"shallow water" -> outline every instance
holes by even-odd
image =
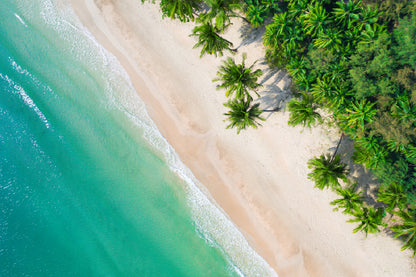
[[[202,194],[192,173],[181,163],[174,151],[161,136],[147,115],[143,105],[133,89],[125,73],[113,56],[107,53],[81,25],[66,1],[36,0],[2,0],[0,4],[0,269],[0,276],[240,276],[266,276],[271,274],[267,265],[250,247],[230,221]]]

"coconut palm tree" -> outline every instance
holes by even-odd
[[[339,154],[332,158],[330,154],[324,155],[323,154],[318,158],[314,158],[308,161],[308,167],[312,169],[312,172],[308,174],[308,178],[314,181],[317,188],[322,189],[329,187],[333,189],[340,187],[339,179],[340,179],[346,182],[347,178],[348,171],[345,164],[341,163]]]
[[[233,44],[229,41],[219,35],[219,30],[209,22],[206,22],[201,25],[195,27],[192,32],[194,32],[189,36],[194,36],[198,37],[198,42],[193,46],[196,48],[202,46],[200,57],[204,56],[205,54],[209,54],[217,56],[222,56],[224,50],[235,51],[231,48]]]
[[[354,127],[358,127],[363,132],[364,132],[365,122],[371,123],[374,119],[375,114],[376,115],[377,111],[374,107],[375,103],[371,103],[369,102],[365,99],[361,99],[361,101],[351,102],[351,107],[350,107],[345,110],[349,113],[347,117],[349,127],[354,128]]]
[[[372,207],[363,207],[359,211],[354,214],[355,218],[353,219],[348,220],[347,222],[355,223],[356,222],[360,222],[359,226],[358,226],[352,231],[355,233],[359,231],[364,231],[367,237],[368,232],[369,233],[375,233],[380,232],[379,228],[377,227],[382,226],[387,226],[382,221],[385,215],[385,212],[383,208],[379,208],[375,209]]]
[[[413,250],[413,256],[415,255],[416,251],[416,211],[414,210],[411,210],[407,211],[401,211],[397,213],[401,218],[403,220],[401,224],[391,227],[391,231],[395,232],[395,237],[397,238],[401,238],[404,240],[404,244],[402,248],[402,250],[404,250],[410,248]]]
[[[363,203],[363,197],[361,193],[357,193],[353,191],[356,185],[344,189],[342,188],[337,188],[336,190],[337,194],[341,196],[342,198],[337,199],[329,203],[333,205],[337,206],[334,210],[344,209],[343,213],[346,214],[353,214],[359,211]]]
[[[322,32],[326,25],[329,21],[328,19],[328,15],[320,2],[315,2],[315,5],[309,5],[308,10],[308,11],[304,13],[301,17],[303,18],[303,22],[306,33],[311,35],[314,36],[321,32]]]
[[[316,79],[316,83],[312,84],[311,91],[311,93],[316,101],[319,103],[323,103],[327,101],[327,100],[331,98],[334,88],[334,84],[329,75],[325,75]]]
[[[335,2],[338,7],[333,9],[333,14],[338,22],[344,27],[351,26],[352,23],[358,21],[360,17],[361,7],[361,1],[359,0],[351,0],[346,2],[342,1]]]
[[[320,115],[316,110],[318,106],[315,102],[312,95],[306,93],[302,93],[299,99],[294,98],[289,101],[288,106],[290,113],[288,124],[292,126],[295,126],[300,124],[304,127],[309,127],[309,128],[318,122],[321,123],[322,119]]]
[[[235,93],[235,96],[237,99],[250,101],[253,99],[250,94],[249,90],[256,92],[257,96],[258,95],[256,91],[261,85],[257,81],[259,77],[263,74],[260,69],[254,70],[253,69],[255,62],[247,68],[245,63],[246,57],[245,52],[242,57],[243,57],[241,64],[236,64],[232,58],[228,57],[223,63],[220,67],[217,73],[218,77],[213,80],[215,82],[221,82],[219,86],[217,86],[218,89],[222,88],[226,88],[226,96],[228,97]]]
[[[290,17],[288,13],[286,12],[282,12],[284,13],[275,14],[273,18],[273,22],[272,23],[267,25],[265,33],[263,37],[264,44],[270,48],[277,48],[281,43],[287,28],[290,21]]]
[[[359,44],[367,44],[374,43],[375,39],[376,41],[378,37],[386,33],[386,30],[384,26],[376,23],[375,23],[371,25],[369,24],[365,25],[365,27],[361,32]]]
[[[381,12],[379,12],[377,6],[363,5],[361,8],[360,17],[359,22],[358,20],[357,25],[361,31],[366,25],[370,25],[376,23],[378,19],[381,14]]]
[[[361,147],[358,145],[354,145],[355,150],[353,154],[353,158],[354,162],[361,164],[362,164],[367,168],[371,169],[375,169],[386,162],[387,151],[384,148],[380,147],[374,148],[370,148],[366,149]]]
[[[339,52],[342,47],[342,36],[343,38],[342,32],[337,29],[333,28],[326,28],[326,29],[319,33],[317,37],[314,41],[314,45],[318,48],[324,48],[330,51],[334,51]]]
[[[396,207],[400,209],[398,210],[403,210],[406,208],[407,204],[407,198],[402,186],[401,185],[396,183],[393,183],[388,186],[385,186],[381,187],[378,193],[378,200],[388,205],[387,209],[385,210],[389,212],[391,211]]]
[[[200,0],[161,0],[160,4],[160,8],[164,17],[168,16],[173,19],[178,19],[183,22],[194,21],[194,11],[199,9],[200,5],[202,1]],[[141,0],[143,3],[147,1],[151,3],[151,0]],[[152,0],[153,4],[155,0]]]
[[[271,3],[263,3],[263,1],[259,0],[246,0],[245,2],[246,4],[244,10],[245,13],[247,18],[250,22],[250,23],[254,28],[259,27],[264,24],[264,20],[269,14],[271,8],[272,10]]]
[[[239,17],[234,11],[241,9],[241,4],[239,0],[204,0],[206,4],[211,8],[206,14],[201,15],[201,19],[205,21],[210,21],[215,20],[215,25],[218,30],[222,31],[229,25],[230,21],[230,17]]]
[[[231,110],[223,115],[225,115],[229,118],[226,119],[231,122],[226,128],[237,128],[237,135],[242,130],[248,128],[246,127],[251,127],[256,128],[262,125],[257,121],[264,121],[265,119],[260,116],[263,111],[259,107],[259,103],[255,104],[250,107],[250,101],[246,101],[242,99],[229,100],[229,101],[223,105]]]

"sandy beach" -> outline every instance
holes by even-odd
[[[313,189],[313,183],[307,179],[307,161],[314,156],[333,151],[339,138],[338,131],[317,127],[310,130],[287,126],[288,112],[283,109],[277,112],[264,114],[267,119],[259,129],[243,131],[237,135],[235,130],[227,130],[223,114],[226,110],[222,104],[226,101],[223,91],[216,90],[216,85],[212,81],[223,58],[208,56],[199,59],[200,49],[192,49],[196,39],[189,36],[194,25],[162,18],[158,5],[140,4],[140,0],[71,0],[74,10],[82,22],[105,48],[116,56],[128,73],[139,95],[145,103],[149,113],[163,135],[175,149],[183,161],[208,190],[210,194],[245,236],[251,245],[270,265],[281,276],[416,276],[415,263],[410,251],[400,251],[401,243],[386,234],[369,235],[366,240],[363,233],[352,234],[354,224],[346,223],[347,217],[339,212],[333,212],[329,202],[336,198],[335,193]],[[257,67],[263,69],[265,74],[260,80],[263,85],[260,100],[261,107],[271,109],[279,106],[290,96],[287,88],[291,82],[283,72],[271,72],[261,61],[264,53],[259,32],[252,32],[250,36],[241,39],[242,22],[235,20],[226,36],[239,50],[234,57],[240,62],[242,53],[247,52],[247,63],[259,60]]]

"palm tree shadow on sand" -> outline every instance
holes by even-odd
[[[347,164],[350,171],[349,177],[353,182],[357,184],[354,191],[360,192],[361,190],[363,197],[363,202],[375,208],[382,207],[386,209],[387,205],[383,203],[376,200],[376,196],[381,185],[377,179],[370,170],[366,169],[363,165],[355,163],[352,158],[353,153],[354,149],[353,145],[353,141],[344,135],[342,140],[336,153],[339,154],[343,163]],[[394,234],[389,228],[381,227],[380,228],[382,232],[390,237],[394,238]],[[328,149],[332,154],[336,149],[336,144],[339,142],[335,140],[334,145],[335,146]],[[390,218],[386,218],[386,222],[391,225],[391,216]]]
[[[240,38],[243,40],[241,42],[236,49],[238,49],[241,47],[246,46],[253,43],[262,43],[262,39],[263,35],[265,32],[265,26],[267,25],[262,25],[261,27],[253,28],[250,24],[246,23],[243,23],[240,28],[239,30],[240,34]]]
[[[264,87],[258,92],[260,96],[256,100],[256,102],[260,103],[260,108],[266,112],[270,112],[266,117],[266,119],[270,117],[273,112],[281,111],[285,106],[286,102],[289,101],[292,95],[289,88],[290,79],[287,73],[282,70],[275,68],[271,68],[267,67],[263,72],[265,73],[260,83]],[[282,82],[284,85],[283,89],[278,84]]]

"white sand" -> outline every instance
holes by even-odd
[[[73,7],[81,20],[104,47],[115,55],[126,69],[153,119],[162,133],[176,150],[184,162],[207,188],[215,200],[244,234],[251,245],[275,270],[281,277],[290,276],[416,276],[416,272],[410,251],[401,252],[399,242],[384,234],[370,235],[366,240],[363,234],[352,234],[355,225],[346,222],[347,217],[339,212],[333,212],[329,202],[336,197],[332,192],[315,190],[312,182],[307,179],[307,161],[336,145],[338,134],[334,131],[328,132],[320,128],[304,130],[287,126],[288,113],[283,111],[265,115],[269,118],[260,129],[243,131],[237,136],[235,130],[226,130],[223,113],[227,110],[221,104],[226,101],[223,91],[217,91],[213,79],[222,59],[209,56],[199,59],[199,49],[192,49],[195,39],[188,36],[193,28],[193,23],[185,24],[167,19],[163,20],[157,6],[149,4],[141,5],[139,0],[72,0]],[[269,102],[287,96],[285,90],[286,78],[281,72],[275,74],[265,83],[264,90],[272,92],[262,94],[262,106],[267,107]],[[236,58],[241,59],[241,52],[248,52],[248,63],[263,57],[264,53],[260,39],[240,48]],[[235,21],[227,36],[236,46],[240,46],[239,28],[242,24]]]

